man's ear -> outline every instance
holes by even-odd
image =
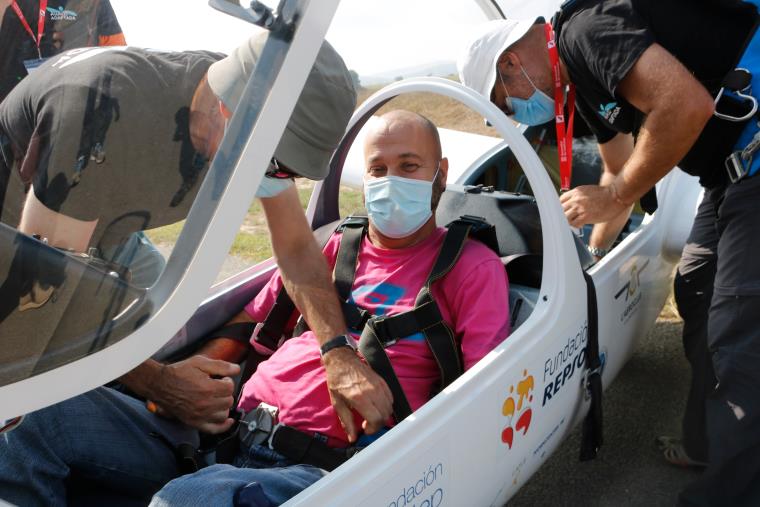
[[[497,70],[503,77],[509,77],[519,72],[521,67],[521,63],[518,54],[514,51],[507,50],[502,53],[497,62]]]
[[[449,165],[447,157],[443,157],[440,162],[439,166],[439,170],[440,176],[439,176],[442,186],[446,186]]]

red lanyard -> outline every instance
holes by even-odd
[[[546,23],[545,31],[555,90],[555,118],[557,137],[558,152],[560,164],[560,191],[566,191],[570,189],[572,169],[572,147],[575,99],[575,87],[571,83],[568,94],[568,104],[569,118],[566,131],[564,113],[563,109],[564,97],[558,53],[551,24]]]
[[[39,4],[38,23],[38,29],[36,38],[31,28],[17,2],[17,0],[11,0],[11,6],[16,14],[19,18],[23,26],[35,42],[39,58],[42,58],[40,48],[41,39],[44,33],[44,27],[48,0],[40,0]]]

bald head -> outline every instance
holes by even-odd
[[[370,162],[371,158],[379,153],[370,153],[370,151],[380,149],[385,152],[392,147],[400,153],[415,154],[424,158],[432,157],[436,162],[441,159],[441,145],[437,128],[430,120],[419,114],[404,110],[395,110],[382,115],[371,124],[365,137],[364,148],[366,162]]]
[[[445,188],[448,165],[447,159],[443,158],[439,135],[436,127],[430,120],[419,114],[403,110],[395,110],[381,116],[370,123],[364,141],[365,169],[364,180],[393,176],[428,181],[436,180],[433,186],[433,199],[430,207],[435,210],[441,194]]]

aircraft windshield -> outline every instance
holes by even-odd
[[[0,106],[0,291],[0,386],[13,383],[89,355],[123,339],[143,324],[166,299],[188,263],[236,165],[241,149],[253,128],[258,110],[249,110],[229,121],[229,112],[223,112],[205,76],[210,65],[226,56],[213,48],[179,51],[117,46],[81,47],[67,46],[64,39],[57,45],[42,46],[40,58],[20,69],[18,81]],[[267,96],[288,45],[282,42],[265,61],[274,66],[254,74],[259,101]],[[64,33],[64,23],[58,18],[48,20],[50,33]],[[184,228],[189,230],[181,251],[173,255],[173,245]],[[170,257],[175,275],[166,280],[162,275]],[[124,24],[126,36],[141,31],[136,26]],[[262,29],[246,24],[246,38]],[[21,43],[16,55],[23,61],[27,48]],[[228,17],[209,8],[209,16]],[[185,223],[191,208],[199,211]]]

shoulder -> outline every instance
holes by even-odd
[[[470,277],[474,276],[478,278],[483,277],[491,277],[495,272],[504,273],[504,268],[498,255],[486,245],[477,240],[469,238],[466,241],[459,259],[451,272],[452,278]]]
[[[558,46],[561,55],[567,66],[572,79],[581,90],[585,87],[596,85],[601,86],[607,93],[614,94],[618,83],[622,80],[641,55],[655,40],[654,36],[646,20],[636,10],[630,0],[615,0],[595,3],[570,13],[561,28]]]

